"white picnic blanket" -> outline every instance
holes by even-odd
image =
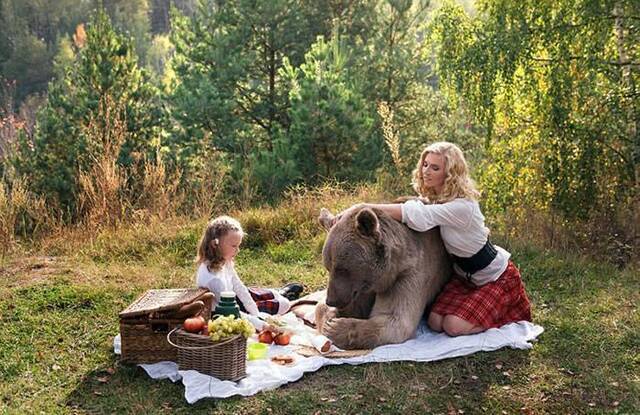
[[[544,330],[541,326],[524,321],[517,323],[512,323],[499,328],[468,336],[450,337],[445,334],[431,332],[424,324],[419,327],[415,338],[400,344],[380,346],[365,355],[346,358],[329,358],[321,356],[303,357],[292,351],[300,346],[284,346],[270,345],[269,355],[286,354],[294,355],[296,359],[295,364],[290,366],[280,366],[268,359],[247,361],[247,377],[238,382],[224,381],[190,370],[179,370],[175,362],[163,362],[152,364],[139,364],[151,378],[158,379],[169,379],[174,382],[181,379],[185,387],[185,399],[191,404],[203,398],[225,398],[235,395],[250,396],[264,390],[269,390],[299,379],[307,372],[313,372],[326,365],[349,364],[353,365],[374,362],[409,361],[426,362],[472,354],[481,351],[492,351],[507,347],[518,349],[528,349],[532,347],[532,343]],[[114,353],[120,354],[121,346],[119,334],[114,339]]]

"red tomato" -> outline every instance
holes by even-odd
[[[272,333],[268,330],[264,330],[260,332],[258,336],[259,342],[263,343],[270,344],[273,342],[273,337]]]
[[[193,333],[197,333],[201,330],[202,330],[206,323],[203,317],[201,316],[197,316],[199,317],[194,317],[186,319],[183,325],[184,329],[188,332]]]
[[[277,345],[283,345],[281,346],[287,345],[289,344],[291,335],[287,333],[282,333],[278,335],[277,335],[274,340]]]

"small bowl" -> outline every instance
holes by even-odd
[[[269,346],[264,343],[257,342],[253,343],[247,345],[248,360],[255,360],[262,359],[266,358]]]

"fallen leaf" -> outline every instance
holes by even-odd
[[[107,368],[106,371],[107,373],[111,375],[115,374],[115,369],[110,367],[111,368]]]
[[[52,366],[52,370],[56,371],[61,369],[61,367],[57,364],[53,364]]]
[[[611,404],[615,407],[619,406],[619,401],[615,401]]]
[[[329,403],[333,403],[337,401],[337,399],[335,398],[331,398],[326,401]]]
[[[595,407],[596,405],[595,403],[591,402],[589,402],[588,405],[590,407]]]
[[[98,382],[103,383],[107,383],[109,380],[109,378],[105,376],[103,377],[98,377],[96,378]]]
[[[611,382],[610,384],[614,387],[619,387],[619,383],[617,382]]]
[[[502,375],[508,377],[512,376],[511,375],[508,371],[504,371],[503,373],[502,371]]]
[[[502,369],[503,365],[499,363],[495,365],[495,368],[499,370]]]
[[[97,396],[102,396],[104,395],[100,392],[98,391],[93,391],[93,394]]]
[[[386,398],[382,397],[380,397],[379,400],[381,402],[386,402]]]
[[[474,375],[473,376],[472,374],[471,379],[475,381],[476,380],[478,380],[478,376]]]

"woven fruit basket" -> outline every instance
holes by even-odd
[[[177,357],[176,349],[166,342],[167,332],[181,325],[185,319],[193,314],[187,308],[187,315],[180,314],[179,309],[200,303],[203,307],[195,307],[201,315],[208,317],[211,311],[212,301],[212,294],[206,289],[198,289],[186,288],[184,289],[160,289],[148,290],[135,301],[119,314],[122,351],[121,357],[124,362],[131,363],[153,363],[161,361],[176,361]]]
[[[167,334],[167,342],[177,349],[177,362],[180,370],[195,370],[222,380],[236,381],[246,377],[246,339],[241,333],[217,342],[212,341],[209,336],[191,333],[187,332],[178,326]]]

